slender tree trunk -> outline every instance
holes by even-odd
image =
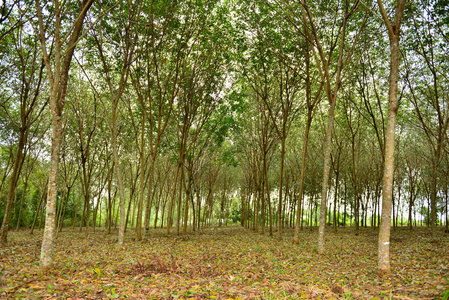
[[[83,25],[84,19],[94,0],[83,0],[80,6],[79,11],[73,25],[68,42],[67,50],[62,50],[63,41],[61,38],[61,13],[63,10],[56,1],[55,4],[55,24],[54,42],[55,46],[53,50],[54,56],[54,67],[52,64],[48,55],[45,34],[44,23],[41,6],[38,0],[35,1],[39,25],[39,37],[42,49],[44,61],[46,66],[50,84],[50,93],[49,100],[52,116],[52,138],[51,155],[46,210],[45,227],[40,258],[40,266],[42,271],[46,271],[52,267],[53,261],[52,254],[55,231],[55,209],[57,197],[57,186],[58,170],[63,127],[62,126],[62,116],[68,81],[68,75],[74,51],[79,39]]]
[[[180,224],[181,218],[182,200],[182,190],[183,186],[185,183],[184,167],[182,165],[181,170],[181,181],[179,185],[179,191],[177,207],[177,235],[181,234],[180,233]]]
[[[438,162],[440,158],[440,148],[439,146],[435,155],[432,170],[433,175],[431,179],[431,192],[430,196],[431,202],[431,208],[430,206],[431,214],[430,218],[431,226],[431,233],[433,237],[435,235],[437,219],[437,213],[436,209],[437,199],[437,188],[438,166]]]
[[[378,0],[378,2],[383,18],[388,30],[390,42],[390,73],[388,122],[386,131],[385,160],[382,195],[382,215],[379,234],[378,247],[378,270],[380,274],[391,274],[390,261],[390,233],[391,215],[393,188],[394,164],[395,135],[396,119],[398,108],[397,98],[399,70],[399,59],[400,51],[399,44],[400,26],[405,5],[406,0],[398,0],[395,17],[393,25],[391,25],[381,0]]]
[[[273,219],[271,203],[270,190],[269,186],[267,170],[265,170],[266,181],[267,199],[269,214],[269,235],[272,236],[273,236]]]
[[[64,204],[63,212],[61,218],[60,216],[59,228],[58,232],[62,232],[64,217],[65,219],[66,210],[70,195],[71,187],[69,187],[67,191],[67,194],[65,198],[66,198]]]
[[[305,183],[306,163],[308,147],[309,133],[311,125],[312,119],[312,111],[309,109],[308,111],[307,122],[304,134],[303,142],[303,146],[301,158],[301,166],[300,177],[299,190],[297,202],[297,209],[296,211],[297,215],[296,220],[296,224],[294,238],[294,244],[299,244],[299,230],[302,225],[301,214],[301,206],[303,201],[304,187]]]
[[[43,203],[45,198],[46,198],[47,192],[48,182],[48,178],[45,186],[41,194],[40,200],[38,206],[33,223],[30,230],[30,234],[32,235],[34,230],[35,224],[39,213],[41,209],[42,203]]]
[[[125,232],[126,232],[129,222],[129,218],[131,210],[133,209],[134,205],[132,207],[132,202],[134,199],[134,192],[131,192],[131,194],[130,199],[128,203],[128,207],[126,211],[125,224]]]
[[[336,102],[336,95],[333,95],[331,101],[329,110],[327,131],[326,132],[326,137],[324,155],[324,168],[323,172],[322,193],[321,197],[320,218],[319,230],[318,247],[318,253],[323,255],[324,251],[324,237],[326,221],[326,209],[328,192],[330,169],[330,159],[332,140],[332,133],[334,121],[335,108]]]
[[[445,221],[446,232],[449,232],[448,214],[448,202],[449,198],[447,186],[445,189],[445,196],[446,202],[445,213],[446,223]]]
[[[42,205],[40,212],[38,213],[40,213],[39,220],[39,224],[38,229],[41,229],[42,228],[41,224],[42,226],[42,220],[44,219],[43,215],[44,213],[44,209]]]
[[[16,231],[18,231],[20,224],[22,213],[24,201],[25,195],[26,195],[27,187],[29,176],[27,175],[25,180],[24,187],[21,199],[20,208],[18,217],[16,227]]]
[[[191,217],[192,231],[196,231],[195,225],[196,223],[196,214],[195,209],[194,196],[192,188],[191,191],[190,197],[192,210]]]
[[[185,234],[187,233],[188,213],[188,203],[191,197],[192,185],[191,183],[192,179],[192,171],[190,167],[189,167],[188,170],[188,182],[186,187],[186,191],[184,207],[184,221],[183,234]],[[189,161],[189,166],[190,166],[190,162]]]
[[[85,194],[84,190],[84,186],[81,182],[81,191],[83,195],[84,202],[83,203],[83,210],[79,226],[79,230],[80,234],[82,232],[83,222],[85,223],[86,209],[87,208]]]
[[[281,150],[280,173],[279,194],[278,215],[278,236],[280,240],[282,237],[282,208],[283,198],[282,200],[283,194],[283,188],[284,170],[285,150],[285,141],[286,137],[285,126],[283,128],[283,135],[281,141]]]
[[[151,210],[151,204],[150,200],[148,195],[147,199],[145,207],[145,215],[143,229],[143,235],[145,235],[147,230],[149,229]],[[152,159],[148,172],[150,172],[148,180],[148,184],[147,184],[149,188],[148,190],[148,194],[149,196],[151,188],[155,189],[157,187],[153,187],[153,183],[154,177],[153,179],[154,173],[154,160]],[[163,220],[163,216],[162,214],[162,218]]]
[[[156,209],[154,223],[154,228],[157,228],[157,224],[160,207],[162,204],[163,187],[162,183],[161,185],[157,201],[155,205],[155,211]],[[163,212],[161,218],[162,220],[163,218]]]
[[[334,218],[333,226],[334,224],[334,229],[336,232],[338,224],[339,220],[337,217],[337,210],[338,192],[338,186],[339,182],[338,181],[339,174],[337,171],[336,175],[335,184],[334,201],[333,220]]]
[[[160,228],[163,228],[164,223],[165,209],[167,203],[167,199],[163,202],[162,206],[161,219],[161,224]]]
[[[117,107],[119,99],[114,99],[112,107],[112,116],[111,139],[111,143],[113,152],[113,156],[115,171],[117,179],[120,201],[120,222],[118,236],[118,246],[122,248],[124,243],[125,225],[125,218],[126,220],[125,211],[125,197],[123,184],[122,175],[120,168],[120,162],[118,154],[117,137]]]
[[[173,208],[175,200],[176,192],[176,188],[179,174],[181,166],[181,162],[178,162],[174,180],[174,184],[173,191],[171,196],[169,205],[167,213],[167,225],[166,236],[169,236],[170,234],[170,228],[172,224],[172,218]]]
[[[72,229],[76,228],[75,227],[77,216],[79,201],[80,200],[75,200],[75,205],[72,218]]]
[[[113,206],[112,189],[110,185],[111,180],[112,181],[111,177],[109,180],[108,178],[108,199],[107,204],[106,223],[105,227],[107,227],[107,234],[110,234],[111,232],[111,228],[113,224]],[[112,176],[112,172],[110,175]]]
[[[196,190],[197,206],[197,215],[198,213],[197,220],[198,224],[197,225],[198,230],[200,230],[201,214],[201,200],[202,202],[200,195],[200,189],[198,186]]]
[[[146,169],[145,160],[145,149],[144,145],[145,135],[144,137],[145,131],[145,127],[146,111],[143,107],[144,114],[142,119],[141,132],[141,147],[139,152],[140,156],[141,173],[140,182],[140,194],[139,198],[137,215],[136,230],[136,238],[138,241],[142,240],[142,224],[143,204],[144,200],[145,180],[145,173]],[[145,234],[145,229],[143,231]]]

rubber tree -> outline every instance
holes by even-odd
[[[111,133],[111,143],[113,158],[114,172],[117,180],[120,203],[120,222],[118,236],[118,247],[122,247],[124,242],[125,224],[125,194],[117,141],[118,135],[118,128],[119,108],[120,102],[127,86],[131,63],[135,58],[135,52],[138,39],[139,23],[138,21],[141,16],[142,8],[144,2],[119,1],[117,7],[109,13],[116,16],[121,15],[126,15],[125,21],[118,26],[123,26],[122,30],[117,30],[109,27],[104,17],[101,28],[92,35],[95,44],[98,51],[100,63],[103,69],[104,77],[109,94],[111,115],[109,126]]]
[[[56,226],[55,212],[56,208],[58,175],[60,151],[63,129],[62,125],[63,119],[63,112],[69,78],[69,72],[76,45],[79,43],[84,25],[84,20],[94,1],[95,0],[84,0],[74,7],[71,3],[63,2],[61,3],[57,0],[47,3],[44,10],[40,1],[36,0],[35,5],[37,18],[33,22],[33,27],[40,40],[41,50],[47,73],[47,78],[49,85],[49,100],[52,119],[52,134],[51,153],[46,210],[45,227],[41,250],[40,262],[40,266],[43,271],[50,269],[53,263],[53,257],[52,253]],[[52,40],[52,49],[49,49],[49,39]],[[75,20],[69,25],[70,20]],[[46,25],[51,23],[51,27]]]
[[[324,253],[324,237],[326,221],[326,209],[331,165],[330,163],[332,140],[332,132],[334,124],[335,112],[338,91],[340,90],[342,84],[344,72],[344,67],[350,63],[356,47],[359,43],[360,34],[364,28],[368,15],[368,11],[363,15],[357,15],[360,4],[358,0],[351,4],[349,1],[343,1],[337,4],[342,7],[326,18],[326,22],[338,26],[337,35],[329,35],[329,33],[322,32],[323,27],[316,27],[317,20],[316,9],[324,9],[321,3],[321,7],[310,6],[306,0],[301,0],[303,26],[310,30],[310,37],[309,41],[319,74],[324,86],[324,90],[329,102],[329,108],[324,150],[324,163],[320,211],[320,221],[318,241],[318,251],[320,254]],[[355,15],[359,17],[358,22],[348,25],[348,21]],[[330,36],[332,40],[326,40],[322,38],[326,36]],[[352,38],[347,39],[348,32],[351,32]],[[333,55],[337,50],[339,55]],[[328,2],[328,7],[332,4]],[[345,51],[346,47],[350,49]]]
[[[382,18],[387,30],[390,43],[390,64],[389,87],[389,102],[387,122],[385,142],[385,152],[382,195],[382,213],[381,220],[378,243],[378,272],[381,274],[387,274],[391,273],[390,262],[390,230],[393,186],[394,164],[395,133],[397,112],[399,107],[397,99],[398,93],[399,66],[400,54],[400,45],[399,47],[402,20],[405,8],[406,0],[401,0],[395,1],[395,10],[393,22],[391,22],[384,6],[382,0],[377,1]]]

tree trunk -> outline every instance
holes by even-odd
[[[267,170],[265,170],[266,181],[267,199],[269,215],[269,235],[272,236],[273,236],[273,220],[271,203],[270,190],[269,186]]]
[[[307,122],[304,134],[303,142],[303,146],[301,160],[301,166],[300,177],[299,190],[297,202],[297,208],[296,213],[297,215],[296,220],[296,224],[294,238],[294,244],[299,244],[299,230],[302,225],[301,214],[301,206],[303,201],[304,187],[305,182],[306,164],[309,135],[312,119],[312,111],[309,109],[308,111]]]
[[[331,101],[329,110],[327,131],[326,132],[326,137],[324,155],[324,168],[323,172],[322,193],[321,197],[320,218],[319,230],[318,247],[318,253],[323,255],[324,251],[324,237],[326,221],[326,210],[328,190],[330,170],[330,159],[332,140],[332,133],[334,121],[335,108],[336,102],[336,95],[333,95]]]
[[[74,22],[70,34],[66,51],[61,48],[64,41],[60,35],[62,9],[56,2],[55,17],[55,24],[54,42],[55,46],[53,52],[55,56],[54,67],[48,55],[42,11],[39,1],[35,1],[39,24],[39,37],[50,84],[50,93],[49,100],[52,116],[52,138],[51,155],[47,199],[45,226],[40,258],[40,264],[41,270],[45,272],[52,267],[53,261],[52,252],[55,233],[55,209],[57,197],[57,186],[58,170],[60,155],[60,149],[63,129],[62,124],[62,116],[68,81],[68,75],[72,58],[82,30],[84,19],[94,0],[83,0],[79,8],[80,10]]]
[[[170,198],[170,201],[167,213],[167,225],[166,236],[169,236],[170,234],[170,228],[172,224],[172,218],[173,208],[175,200],[176,192],[176,188],[179,174],[181,166],[181,162],[178,162],[174,180],[174,185],[172,194]]]
[[[432,171],[431,187],[431,191],[430,195],[431,203],[430,208],[431,212],[431,216],[430,220],[431,224],[431,233],[433,237],[435,235],[437,218],[436,203],[437,205],[437,188],[438,166],[438,162],[440,158],[440,149],[438,146],[437,153],[435,154]]]
[[[28,182],[29,176],[27,175],[25,179],[25,181],[22,195],[21,200],[19,213],[16,226],[16,231],[18,231],[20,224],[22,213],[23,208],[24,200],[26,193]]]
[[[112,111],[111,141],[115,171],[117,179],[120,201],[119,205],[120,207],[120,222],[118,236],[118,246],[122,248],[124,243],[125,225],[125,199],[123,183],[122,176],[120,168],[120,163],[118,154],[117,137],[117,107],[119,99],[117,98],[113,100]]]
[[[338,193],[338,188],[339,182],[338,180],[339,174],[337,171],[336,175],[335,184],[334,201],[333,219],[333,223],[334,229],[336,232],[339,221],[339,220],[337,217],[337,211]]]
[[[181,181],[179,185],[179,191],[177,209],[177,235],[181,234],[180,233],[180,224],[181,219],[182,201],[182,193],[183,185],[185,185],[185,179],[184,168],[182,165],[181,170]]]
[[[388,122],[386,132],[385,160],[382,195],[382,215],[379,234],[378,247],[378,270],[380,274],[391,274],[390,261],[390,229],[393,187],[394,165],[395,133],[396,118],[398,109],[397,96],[398,87],[397,85],[399,74],[399,55],[400,53],[399,44],[400,24],[405,6],[405,0],[397,0],[401,2],[397,7],[394,24],[395,25],[391,26],[385,11],[381,0],[377,0],[383,17],[388,29],[390,41],[390,70],[389,101]]]
[[[30,230],[30,234],[32,235],[34,230],[35,224],[39,213],[41,209],[41,206],[45,198],[46,198],[48,185],[48,180],[47,178],[46,184],[43,190],[42,191],[40,199],[33,223]]]
[[[140,181],[140,193],[139,198],[137,215],[136,230],[136,238],[138,241],[142,240],[142,224],[143,204],[144,200],[145,180],[145,173],[146,169],[145,158],[145,149],[144,145],[145,135],[144,137],[145,131],[145,127],[146,111],[143,107],[143,114],[141,129],[141,145],[139,153],[140,155],[141,174]],[[143,231],[145,234],[145,229]]]
[[[185,234],[187,233],[188,213],[188,209],[189,201],[191,197],[192,185],[192,171],[190,167],[190,160],[189,162],[189,167],[187,171],[188,178],[188,182],[186,187],[186,191],[184,207],[184,219],[183,234]]]
[[[283,200],[282,202],[283,190],[284,166],[285,154],[285,143],[286,135],[285,124],[284,122],[283,131],[283,135],[281,141],[281,151],[280,172],[279,193],[278,214],[277,222],[278,224],[278,236],[280,240],[282,237],[282,208]]]
[[[58,232],[61,232],[63,227],[63,222],[65,217],[67,205],[69,200],[70,192],[72,187],[69,187],[67,191],[66,199],[64,204],[63,213],[62,211],[62,216],[60,217],[59,228]]]
[[[50,97],[50,98],[53,103],[52,107],[53,115],[52,121],[53,127],[52,139],[51,156],[49,178],[47,196],[45,228],[42,244],[40,266],[43,271],[49,270],[53,264],[52,250],[55,233],[55,213],[57,197],[57,188],[58,176],[59,158],[63,127],[62,126],[62,117],[54,112],[57,110],[56,105],[56,94]]]

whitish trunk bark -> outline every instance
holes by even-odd
[[[391,211],[392,207],[393,178],[394,172],[394,146],[396,117],[398,108],[397,101],[397,86],[399,71],[399,35],[394,35],[390,40],[391,53],[390,74],[389,101],[389,105],[388,122],[386,132],[385,159],[382,198],[382,213],[378,244],[378,269],[380,273],[386,274],[391,273],[389,252],[390,236]]]
[[[54,38],[55,42],[54,53],[54,64],[51,63],[47,50],[43,17],[39,0],[35,0],[39,25],[39,35],[44,61],[46,66],[50,84],[50,104],[52,115],[52,142],[50,168],[48,186],[46,213],[45,227],[41,251],[40,267],[44,271],[48,270],[52,265],[52,250],[56,227],[55,220],[55,212],[57,196],[57,184],[58,168],[60,156],[60,148],[63,128],[62,125],[62,116],[68,81],[68,75],[73,54],[82,30],[84,19],[94,0],[83,0],[81,4],[79,13],[75,19],[66,50],[61,49],[62,44],[60,32],[61,22],[61,11],[65,10],[59,6],[58,2],[55,3],[55,27]]]
[[[113,104],[112,113],[112,120],[111,141],[113,153],[113,156],[115,171],[117,179],[120,201],[119,208],[120,206],[120,222],[118,236],[118,246],[122,247],[124,243],[125,223],[125,200],[123,183],[122,176],[120,168],[118,152],[117,141],[117,111],[118,99],[115,99]]]
[[[329,182],[330,166],[331,144],[332,133],[334,121],[334,117],[336,101],[336,97],[337,96],[333,95],[329,110],[328,123],[326,135],[326,139],[324,159],[324,166],[323,175],[322,192],[320,214],[319,235],[318,242],[318,253],[323,255],[324,251],[324,246],[325,242],[324,237],[326,221],[326,212],[327,198]]]
[[[47,198],[46,210],[45,227],[41,250],[40,266],[43,271],[47,270],[51,268],[53,263],[52,251],[53,247],[53,242],[56,230],[55,215],[57,196],[58,169],[60,157],[60,149],[62,133],[62,117],[54,114],[52,122],[53,126],[52,140],[51,157],[50,167],[48,183]]]

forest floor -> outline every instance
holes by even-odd
[[[103,228],[90,232],[88,238],[77,230],[65,229],[58,235],[54,269],[44,275],[38,269],[42,230],[32,235],[26,230],[9,233],[9,245],[0,249],[0,299],[102,299],[119,298],[142,299],[371,299],[442,299],[444,294],[449,293],[449,236],[439,229],[437,238],[431,238],[427,228],[418,228],[411,231],[405,228],[392,229],[391,248],[392,276],[380,278],[376,273],[378,229],[362,228],[356,236],[353,228],[339,228],[337,232],[330,228],[326,232],[327,255],[319,255],[316,250],[317,229],[305,229],[301,232],[299,245],[292,245],[293,229],[285,229],[282,240],[248,230],[238,226],[205,229],[200,232],[166,237],[163,229],[151,230],[146,241],[134,241],[134,230],[127,231],[124,250],[116,249],[116,234],[107,235]]]

